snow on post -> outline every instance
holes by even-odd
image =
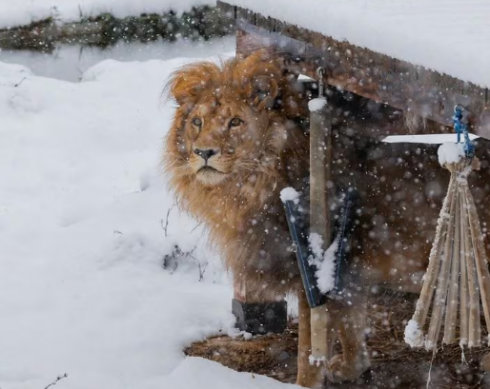
[[[335,257],[338,247],[338,238],[330,245],[326,251],[323,250],[324,241],[320,235],[316,233],[311,233],[309,237],[309,243],[312,254],[310,258],[310,263],[314,265],[317,269],[315,273],[318,289],[324,294],[326,294],[334,289],[335,285],[335,272],[336,268]]]
[[[438,159],[441,166],[448,164],[452,164],[460,162],[464,157],[465,159],[464,143],[445,142],[438,149]]]
[[[315,98],[309,101],[308,106],[310,112],[314,112],[321,111],[327,104],[327,100],[323,97],[318,97],[320,98]]]
[[[405,328],[404,339],[407,344],[411,347],[423,347],[424,343],[425,337],[418,324],[416,320],[410,319]]]
[[[299,194],[294,188],[290,187],[285,187],[287,188],[282,189],[280,193],[280,197],[282,202],[285,203],[288,201],[292,201],[295,203],[293,204],[298,204],[299,200]]]

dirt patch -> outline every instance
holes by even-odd
[[[480,359],[490,351],[489,347],[480,347],[462,351],[458,346],[446,346],[434,355],[430,352],[410,349],[403,341],[405,323],[412,315],[417,296],[411,294],[395,293],[388,290],[374,294],[368,303],[368,328],[367,341],[373,367],[357,381],[340,385],[327,385],[332,388],[352,389],[363,388],[391,388],[395,389],[426,388],[430,376],[429,388],[490,388],[489,374],[480,370]],[[249,340],[224,336],[215,337],[193,344],[185,350],[186,355],[203,357],[220,363],[235,370],[265,375],[287,383],[294,383],[296,374],[297,329],[294,324],[282,334],[275,334],[256,336]]]
[[[201,342],[197,342],[193,344],[185,350],[186,355],[193,356],[198,356],[218,362],[228,367],[241,372],[250,372],[269,376],[284,382],[294,382],[296,374],[297,336],[297,328],[292,328],[286,330],[282,335],[275,334],[261,336],[257,336],[247,341],[242,338],[231,338],[227,336],[214,337]]]

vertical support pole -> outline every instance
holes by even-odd
[[[323,72],[320,68],[317,72],[319,76],[319,97],[309,102],[310,115],[310,235],[314,233],[322,237],[326,249],[330,242],[330,222],[328,218],[327,188],[330,177],[331,142],[331,113],[327,105],[327,101],[323,94]],[[327,317],[326,304],[311,308],[311,329],[312,359],[317,362],[322,361],[326,362],[328,358],[327,335]]]

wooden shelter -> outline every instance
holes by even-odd
[[[440,125],[427,127],[421,126],[411,128],[411,134],[423,134],[431,131],[442,132],[452,132],[452,113],[456,104],[464,106],[469,113],[468,118],[470,131],[483,138],[490,139],[490,96],[488,88],[433,70],[342,40],[337,40],[331,37],[237,5],[245,2],[229,0],[218,2],[218,7],[226,16],[236,20],[237,56],[245,56],[259,49],[265,49],[270,52],[283,56],[290,70],[318,80],[316,71],[320,67],[324,69],[324,83],[384,105],[396,112],[410,113]],[[254,332],[261,326],[261,331],[280,331],[285,327],[286,315],[285,307],[280,302],[264,303],[261,310],[257,301],[247,305],[247,285],[235,285],[234,313],[238,316],[241,328]],[[402,115],[394,115],[395,119],[388,122],[384,126],[366,127],[360,130],[363,136],[380,138],[390,135],[406,135],[408,131]],[[270,323],[265,319],[269,316],[275,318]],[[274,314],[268,315],[271,309]]]
[[[461,104],[471,113],[470,120],[471,132],[482,137],[490,139],[490,98],[489,89],[433,70],[376,52],[367,48],[359,47],[346,41],[339,41],[332,38],[247,9],[232,5],[224,1],[217,1],[221,11],[237,20],[237,55],[246,55],[258,49],[263,48],[291,58],[290,67],[296,67],[299,72],[316,79],[316,69],[320,66],[326,69],[324,81],[328,84],[404,111],[409,111],[446,126],[452,126],[452,112],[456,104]],[[397,133],[397,128],[391,128],[385,135]],[[403,133],[407,133],[402,128],[398,128]]]

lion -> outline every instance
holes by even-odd
[[[243,59],[234,58],[221,63],[199,62],[187,65],[175,72],[168,83],[169,94],[178,105],[166,141],[163,159],[180,206],[207,226],[212,240],[221,251],[224,261],[236,280],[245,280],[258,296],[271,300],[288,292],[297,293],[299,302],[299,339],[297,384],[307,387],[322,387],[325,377],[334,382],[356,379],[371,366],[365,340],[365,296],[369,286],[381,284],[399,289],[418,291],[420,276],[425,270],[439,209],[448,181],[448,175],[439,174],[434,147],[417,145],[407,146],[388,145],[356,135],[356,126],[368,126],[370,118],[380,114],[367,104],[360,109],[349,107],[349,100],[338,96],[330,100],[337,118],[334,123],[332,167],[332,182],[341,187],[356,186],[361,202],[349,253],[348,279],[342,298],[327,299],[329,349],[338,335],[343,353],[331,356],[325,367],[310,366],[310,314],[279,193],[284,187],[292,187],[302,193],[306,193],[309,162],[309,141],[307,132],[301,122],[308,115],[307,102],[295,75],[288,73],[281,59],[257,52]],[[490,221],[488,210],[484,216]]]

